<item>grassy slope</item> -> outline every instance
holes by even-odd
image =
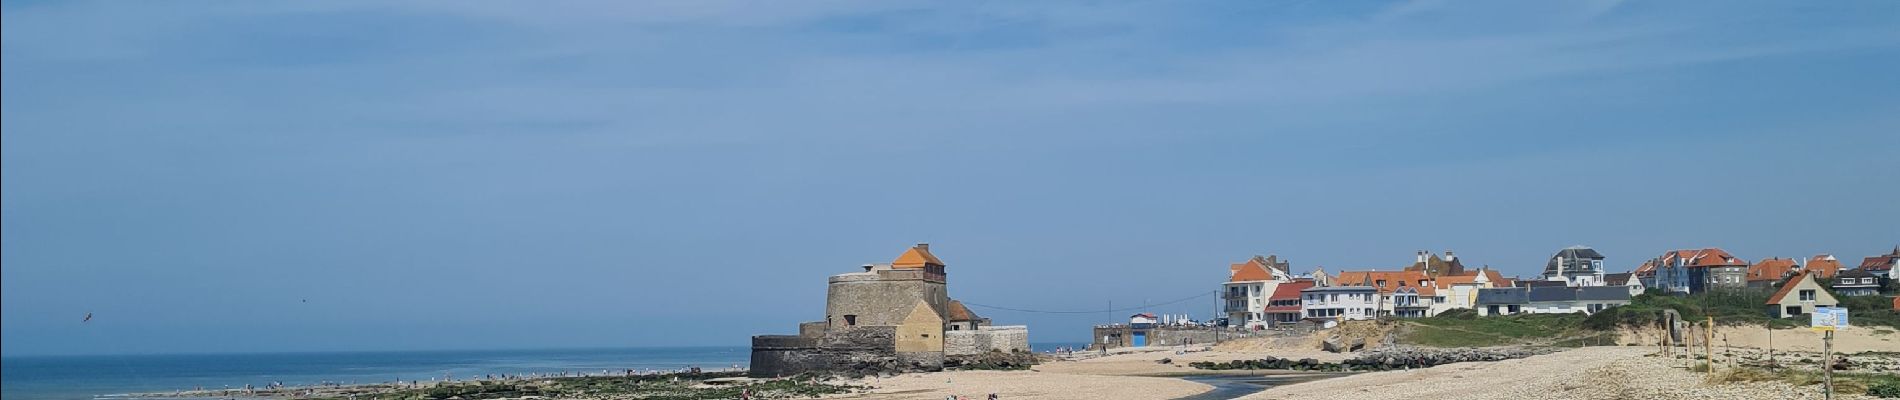
[[[1480,317],[1470,310],[1456,310],[1429,318],[1406,320],[1407,326],[1400,339],[1403,343],[1441,347],[1467,347],[1513,345],[1538,345],[1575,346],[1614,343],[1614,331],[1620,326],[1648,326],[1656,323],[1666,310],[1675,309],[1686,320],[1697,321],[1713,316],[1717,323],[1728,325],[1762,325],[1774,327],[1790,327],[1806,325],[1806,319],[1774,319],[1765,315],[1767,292],[1733,292],[1677,296],[1646,294],[1635,297],[1631,305],[1613,308],[1587,317],[1580,314],[1535,314],[1487,317]],[[1890,297],[1842,297],[1844,306],[1849,307],[1854,325],[1900,327],[1900,314],[1892,311]]]

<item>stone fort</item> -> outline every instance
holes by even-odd
[[[858,271],[830,276],[824,320],[800,323],[797,335],[762,335],[753,337],[749,375],[756,377],[788,376],[807,372],[830,373],[864,373],[942,370],[945,358],[993,351],[1029,351],[1026,326],[991,326],[989,319],[981,318],[948,295],[945,263],[930,252],[928,243],[918,243],[887,264],[866,264]]]

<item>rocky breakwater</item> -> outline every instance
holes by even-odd
[[[1040,362],[1037,355],[1027,351],[1002,351],[992,350],[987,352],[970,355],[964,355],[946,356],[943,368],[951,370],[1026,370]]]
[[[1310,358],[1297,360],[1272,357],[1248,360],[1235,360],[1224,362],[1197,362],[1188,364],[1193,368],[1208,370],[1247,370],[1262,369],[1337,372],[1368,371],[1379,371],[1429,367],[1459,362],[1494,361],[1523,358],[1558,351],[1550,348],[1519,348],[1511,347],[1489,348],[1452,348],[1448,349],[1413,347],[1384,347],[1363,353],[1353,358],[1336,363],[1321,362]]]

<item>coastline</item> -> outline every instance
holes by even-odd
[[[1315,381],[1348,376],[1352,374],[1279,370],[1227,371],[1199,370],[1185,364],[1197,361],[1223,361],[1272,355],[1287,357],[1307,357],[1337,362],[1351,355],[1311,350],[1235,351],[1198,347],[1190,351],[1177,347],[1144,349],[1118,349],[1111,355],[1084,359],[1047,361],[1026,371],[952,371],[905,374],[892,377],[854,379],[847,383],[869,387],[866,392],[827,397],[842,399],[941,399],[954,395],[980,400],[995,392],[1000,398],[1037,400],[1082,399],[1155,400],[1190,399],[1222,389],[1211,383],[1234,385],[1275,385]],[[1235,395],[1258,391],[1250,389]]]

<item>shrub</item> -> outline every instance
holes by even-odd
[[[1900,398],[1900,381],[1886,381],[1869,384],[1865,393],[1870,396],[1886,398]]]

